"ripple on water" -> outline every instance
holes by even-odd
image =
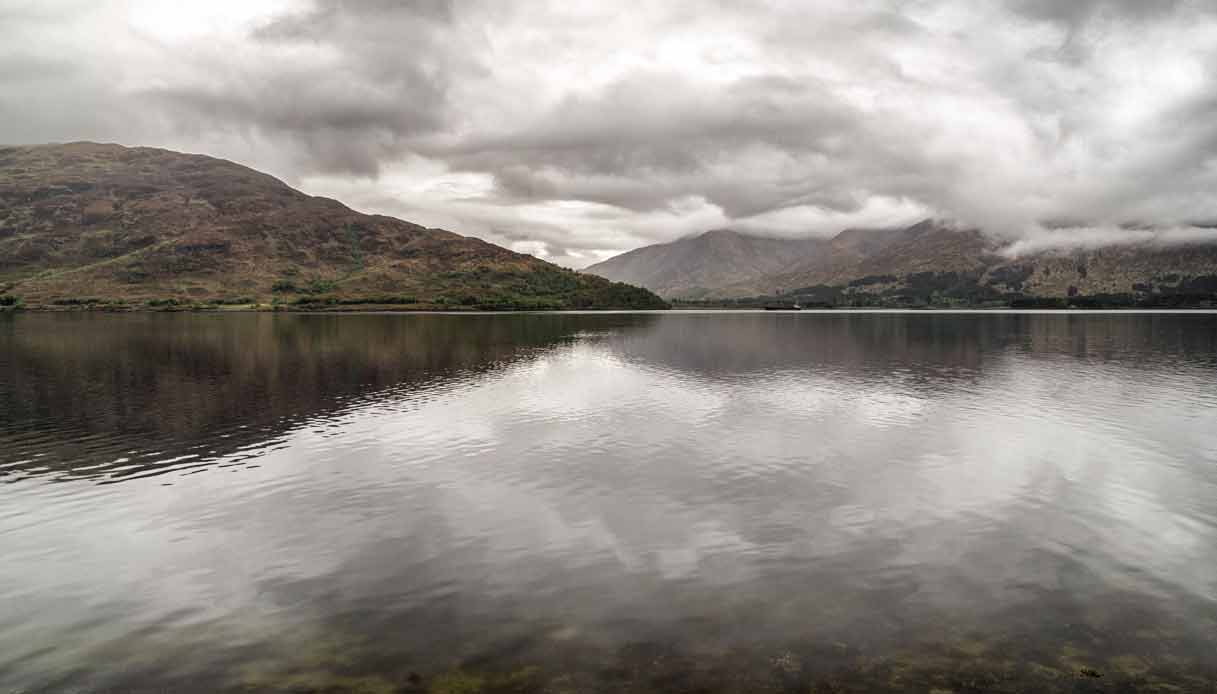
[[[114,688],[134,683],[178,690],[465,691],[1092,691],[1203,691],[1217,681],[1217,389],[1217,317],[1186,315],[834,315],[246,316],[110,317],[67,331],[55,316],[21,316],[0,338],[0,481],[5,482],[0,525],[0,689]]]

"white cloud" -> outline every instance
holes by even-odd
[[[1069,228],[1046,230],[1032,230],[1002,250],[1003,255],[1012,258],[1049,251],[1088,250],[1109,246],[1174,246],[1194,244],[1217,244],[1217,229],[1210,228],[1182,227],[1135,229],[1107,226],[1101,227]]]
[[[342,3],[335,0],[227,0],[187,6],[145,0],[0,2],[0,143],[99,139],[200,151],[231,158],[365,209],[485,237],[576,266],[634,247],[724,225],[785,235],[832,233],[842,227],[906,222],[921,216],[951,218],[1035,245],[1026,230],[1065,220],[1093,229],[1076,242],[1113,237],[1107,230],[1128,222],[1179,225],[1217,218],[1217,16],[1207,3],[1180,0],[988,1],[678,2],[622,10],[599,3],[500,3],[477,0]]]

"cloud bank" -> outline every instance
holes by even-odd
[[[1107,225],[1056,229],[1032,229],[1002,249],[1003,256],[1013,258],[1051,251],[1092,250],[1107,247],[1137,246],[1147,248],[1158,248],[1217,243],[1217,229],[1191,226],[1162,227],[1135,229]]]
[[[815,2],[658,2],[628,11],[600,2],[494,2],[490,0],[213,0],[207,3],[164,3],[154,0],[0,0],[0,143],[93,139],[211,152],[273,173],[310,192],[338,197],[356,207],[468,233],[577,267],[631,248],[721,226],[783,235],[828,235],[848,226],[897,224],[928,216],[955,219],[1018,242],[1021,253],[1045,243],[1045,224],[1084,246],[1128,222],[1172,227],[1217,220],[1217,6],[1202,0],[830,0]]]

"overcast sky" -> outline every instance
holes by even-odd
[[[800,2],[509,2],[498,0],[0,0],[0,142],[14,144],[88,139],[209,153],[265,170],[310,193],[334,196],[354,207],[471,234],[577,268],[634,247],[721,227],[790,235],[828,235],[848,226],[895,224],[935,215],[1022,239],[1039,239],[1038,224],[1066,222],[1092,227],[1079,237],[1092,244],[1110,237],[1112,224],[1136,222],[1170,225],[1217,220],[1217,0],[807,0]]]

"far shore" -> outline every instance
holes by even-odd
[[[310,306],[306,305],[266,304],[225,305],[199,304],[163,305],[115,304],[40,304],[0,308],[0,315],[22,313],[186,313],[209,314],[241,313],[326,314],[448,314],[457,315],[498,314],[585,313],[722,313],[793,314],[876,313],[900,314],[1000,313],[1085,313],[1142,314],[1177,313],[1217,314],[1217,306],[1153,307],[1137,306],[1107,307],[1064,306],[1056,307],[971,306],[955,305],[906,307],[856,306],[794,308],[768,308],[757,306],[685,306],[677,304],[669,308],[643,309],[623,307],[514,309],[470,306],[367,304]]]

